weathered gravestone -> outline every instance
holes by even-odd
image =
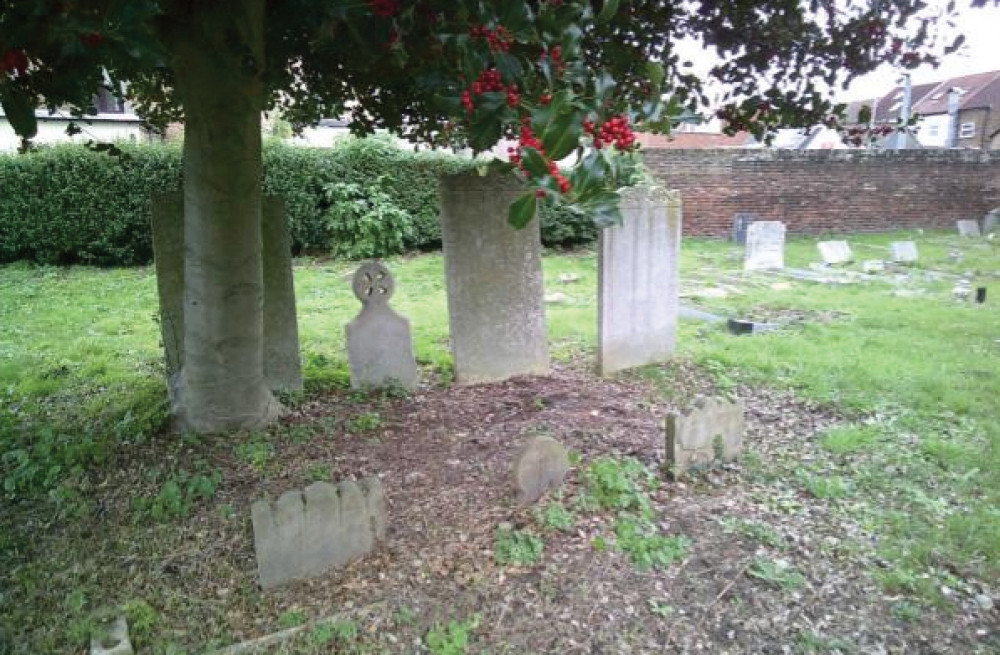
[[[569,468],[569,461],[567,451],[561,443],[552,437],[544,436],[536,436],[529,441],[517,458],[514,465],[515,484],[518,492],[518,502],[526,504],[535,502],[546,492],[561,485]]]
[[[817,243],[817,247],[825,264],[832,265],[844,264],[853,261],[853,256],[849,244],[845,241],[822,241]]]
[[[733,219],[733,229],[732,238],[734,243],[742,246],[746,244],[747,232],[750,224],[760,220],[760,217],[755,214],[749,213],[736,213]]]
[[[456,384],[470,384],[502,380],[513,376],[549,373],[549,360],[545,316],[539,223],[536,217],[524,229],[516,229],[508,223],[508,207],[525,190],[513,176],[465,174],[443,178],[441,186],[441,216],[451,343]]]
[[[997,231],[1000,226],[1000,206],[986,213],[983,218],[982,225],[982,235],[988,235]]]
[[[117,616],[106,623],[98,625],[91,637],[90,655],[134,655],[134,650],[130,640],[127,622],[125,616]]]
[[[371,477],[355,482],[341,482],[335,486],[324,482],[313,483],[304,489],[285,492],[273,506],[266,500],[255,502],[252,507],[252,518],[256,556],[261,587],[268,589],[289,581],[313,577],[332,567],[342,566],[370,552],[377,541],[384,539],[386,528],[386,512],[383,488],[378,478]]]
[[[969,237],[976,237],[981,236],[979,221],[970,219],[968,220],[959,220],[955,222],[960,236]]]
[[[918,259],[918,251],[915,242],[911,241],[898,241],[890,243],[890,258],[893,262],[902,264],[915,263]]]
[[[272,390],[301,390],[302,383],[290,244],[283,202],[280,197],[266,196],[262,204],[262,249],[264,324],[264,373]],[[181,191],[153,196],[151,206],[153,247],[160,308],[161,337],[164,345],[167,374],[172,378],[179,372],[183,361],[184,342],[184,241],[183,196]]]
[[[414,357],[409,321],[395,312],[388,303],[394,291],[395,283],[390,271],[380,262],[366,262],[357,269],[353,279],[353,292],[362,304],[361,313],[345,326],[351,384],[353,388],[376,387],[397,384],[406,389],[415,389],[418,381],[418,368]]]
[[[744,408],[741,400],[733,401],[715,397],[711,398],[699,398],[688,412],[671,414],[665,421],[666,455],[669,470],[676,476],[689,470],[710,466],[717,461],[728,462],[735,460],[741,452],[743,434],[745,429]]]
[[[598,256],[598,365],[601,376],[628,368],[666,361],[675,349],[679,301],[679,265],[681,234],[681,201],[678,193],[658,187],[631,187],[622,192],[621,208],[624,223],[600,230]]]
[[[746,248],[744,266],[744,270],[757,270],[780,269],[784,268],[784,246],[786,229],[784,223],[777,221],[756,221],[749,225],[747,233]]]

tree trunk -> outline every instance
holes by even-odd
[[[263,284],[261,234],[261,112],[263,108],[263,52],[264,0],[201,0],[190,4],[190,21],[175,27],[170,36],[177,91],[185,111],[183,159],[184,195],[184,350],[181,370],[172,387],[172,409],[177,430],[205,433],[262,426],[274,420],[283,411],[266,384],[263,363]]]

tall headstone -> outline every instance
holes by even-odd
[[[756,215],[751,213],[736,213],[733,219],[733,234],[732,236],[734,243],[742,246],[746,244],[747,231],[750,224],[761,219]]]
[[[825,264],[832,265],[844,264],[853,261],[853,254],[847,241],[840,240],[838,241],[822,241],[817,243],[817,247]]]
[[[784,268],[784,246],[786,229],[784,223],[777,221],[755,221],[748,226],[744,270],[757,270],[780,269]]]
[[[508,223],[508,206],[525,190],[513,176],[479,176],[473,173],[446,177],[441,183],[441,215],[451,342],[456,383],[463,384],[497,381],[518,375],[545,374],[550,370],[545,317],[539,222],[537,218],[521,229],[516,229]]]
[[[630,187],[622,192],[621,208],[623,224],[603,229],[599,234],[598,281],[598,369],[603,376],[628,368],[666,361],[674,352],[679,308],[679,269],[682,211],[680,194],[655,187]]]
[[[918,251],[915,242],[911,241],[898,241],[890,243],[890,257],[893,262],[902,264],[915,263],[918,259]]]
[[[262,206],[262,225],[264,296],[264,360],[265,376],[273,390],[297,391],[303,388],[291,250],[291,241],[284,201],[280,196],[264,196]]]
[[[979,221],[970,219],[968,220],[959,220],[955,222],[960,236],[973,237],[981,236]]]
[[[262,203],[262,247],[264,322],[264,372],[272,390],[301,390],[302,384],[290,245],[283,201],[277,197],[267,196]],[[161,335],[164,345],[167,375],[172,378],[182,367],[184,347],[184,219],[183,194],[178,192],[154,195],[151,200],[151,222],[160,311]]]
[[[395,282],[388,268],[379,262],[366,262],[357,269],[353,279],[353,292],[362,304],[362,311],[345,326],[351,383],[353,388],[380,387],[395,383],[407,389],[415,389],[418,381],[418,370],[414,356],[409,321],[395,312],[388,303],[395,290]]]

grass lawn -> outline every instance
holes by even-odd
[[[624,384],[640,384],[666,402],[688,393],[678,372],[686,366],[709,381],[711,388],[750,399],[785,390],[834,418],[801,442],[773,452],[748,438],[746,459],[733,484],[761,492],[755,502],[777,515],[800,503],[813,503],[834,521],[859,528],[838,538],[837,555],[864,553],[863,573],[889,600],[895,622],[961,614],[974,598],[1000,591],[1000,243],[935,233],[848,236],[857,260],[887,258],[889,240],[913,239],[921,251],[919,264],[851,284],[819,284],[774,274],[743,274],[740,249],[724,241],[685,239],[682,257],[682,302],[726,317],[749,317],[785,323],[782,331],[734,338],[719,324],[683,320],[679,332],[677,362],[620,376]],[[0,515],[0,588],[0,611],[3,633],[19,635],[17,647],[0,636],[0,653],[62,651],[80,647],[103,607],[124,606],[135,631],[156,651],[184,652],[199,630],[189,624],[178,630],[168,602],[157,606],[155,591],[122,597],[100,587],[97,567],[73,573],[78,544],[50,545],[63,569],[55,572],[33,537],[63,527],[98,526],[109,510],[107,476],[134,463],[137,486],[124,501],[118,539],[153,540],[186,520],[235,512],[225,494],[253,477],[279,478],[280,443],[299,444],[298,423],[284,427],[277,442],[258,435],[237,435],[229,448],[242,472],[237,476],[201,442],[162,435],[166,403],[152,268],[108,270],[11,265],[0,268],[0,450],[5,510]],[[319,427],[340,419],[322,404],[332,397],[342,412],[356,399],[349,393],[343,325],[359,310],[349,286],[356,263],[300,259],[294,271],[306,393],[287,400]],[[389,260],[398,284],[392,306],[409,318],[427,389],[418,393],[445,393],[451,378],[442,258],[433,254]],[[551,351],[559,366],[576,367],[593,359],[596,337],[596,256],[591,251],[547,255],[544,260],[546,291],[566,296],[547,308]],[[504,652],[471,615],[448,623],[435,617],[404,617],[394,608],[399,630],[413,629],[430,652],[444,652],[451,641],[475,640],[476,629],[495,652]],[[316,624],[301,635],[299,650],[320,652],[334,642],[361,652],[365,637],[351,621]],[[810,577],[785,568],[780,557],[747,564],[741,578],[791,595]],[[783,552],[781,528],[731,517],[719,523],[725,534]],[[816,238],[792,238],[786,247],[786,266],[804,269],[817,260]],[[298,625],[315,616],[298,606],[256,619],[263,632]],[[836,651],[839,638],[803,632],[793,645],[800,652]],[[952,290],[959,275],[988,290],[985,304],[955,300]],[[348,433],[376,429],[389,410],[377,407],[345,423]],[[163,450],[180,459],[161,469],[124,455]],[[676,537],[666,567],[699,541]],[[653,618],[665,619],[678,605],[649,605]],[[311,461],[307,478],[322,479],[329,472]],[[1000,633],[992,632],[981,652],[1000,646]],[[704,496],[712,492],[699,477],[693,489]],[[163,442],[191,447],[190,458]],[[535,537],[523,537],[537,558]]]

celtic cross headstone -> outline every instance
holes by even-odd
[[[394,311],[388,303],[395,290],[395,282],[388,268],[379,262],[366,262],[357,269],[353,279],[353,292],[362,304],[361,312],[346,326],[346,334],[351,384],[353,388],[378,387],[397,384],[407,389],[416,388],[418,380],[418,371],[414,356],[409,321]]]

